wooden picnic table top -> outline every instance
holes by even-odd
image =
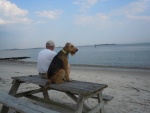
[[[102,90],[107,87],[109,86],[105,84],[100,84],[96,83],[86,82],[73,80],[69,82],[65,82],[60,84],[51,84],[48,86],[52,89],[66,92],[68,91],[69,92],[77,94],[81,94],[86,95],[101,91]],[[35,77],[34,78],[35,74],[34,76],[26,76],[16,77],[12,77],[12,79],[27,83],[31,83],[36,84],[41,86],[45,86],[46,85],[48,80],[47,79],[43,79]]]

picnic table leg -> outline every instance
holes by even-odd
[[[15,96],[16,93],[19,87],[20,83],[18,80],[14,80],[13,83],[13,84],[9,92],[9,95]],[[7,106],[3,105],[2,108],[1,113],[7,113],[9,109]]]
[[[101,90],[100,93],[97,94],[98,98],[98,103],[101,103],[103,101],[102,92]],[[104,109],[103,104],[100,110],[100,113],[104,113]]]
[[[76,102],[78,102],[78,99],[73,93],[69,92],[65,92],[66,94]],[[90,108],[85,104],[83,104],[83,108],[88,111],[92,109]]]
[[[50,100],[49,96],[47,88],[46,90],[45,87],[40,87],[42,88],[42,92],[45,100]]]
[[[83,106],[84,102],[84,96],[83,95],[79,95],[77,103],[77,107],[75,113],[82,113]]]

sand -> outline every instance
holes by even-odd
[[[71,79],[76,80],[85,81],[89,82],[107,84],[108,88],[104,89],[103,94],[114,96],[114,98],[110,101],[105,102],[104,108],[106,113],[150,113],[150,70],[135,69],[111,68],[98,67],[78,66],[72,66],[71,69]],[[37,72],[36,63],[19,62],[1,61],[0,62],[0,91],[3,91],[8,92],[12,84],[11,85],[12,82],[11,77],[15,76],[19,76],[32,75],[39,73]],[[52,100],[60,103],[63,105],[74,106],[75,102],[72,100],[65,94],[61,92],[55,91],[49,91],[50,96]],[[23,85],[19,88],[19,92],[37,88],[38,86],[31,84],[27,85]],[[84,101],[89,104],[87,105],[91,107],[92,107],[98,102],[94,99]],[[58,107],[58,111],[62,111],[65,113],[70,113],[73,111],[64,109],[61,106],[60,110]],[[0,105],[0,110],[1,108],[1,103]]]

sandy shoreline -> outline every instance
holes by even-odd
[[[148,67],[141,67],[143,66],[139,67],[133,67],[119,66],[109,66],[99,65],[95,65],[81,64],[71,64],[72,66],[83,67],[88,67],[101,68],[111,68],[124,69],[133,69],[146,70],[150,70],[150,68]],[[36,62],[28,61],[20,60],[16,59],[18,60],[0,60],[0,62],[9,62],[7,63],[13,62],[18,63],[31,64],[35,64],[36,66]]]
[[[77,80],[90,82],[107,84],[108,88],[104,89],[104,94],[106,94],[114,96],[114,99],[105,103],[105,112],[108,113],[150,113],[150,70],[140,69],[119,68],[94,67],[90,66],[72,66],[71,71],[71,77],[73,80]],[[0,61],[0,91],[4,91],[8,92],[11,86],[11,81],[12,83],[11,77],[15,76],[19,76],[32,75],[37,74],[37,72],[36,63],[20,62]],[[53,91],[52,92],[51,90],[52,100],[57,101],[63,104],[73,105],[74,103],[69,97],[64,94],[59,92]],[[31,84],[26,87],[22,86],[19,90],[21,92],[28,89],[33,89],[37,87],[37,86]],[[98,101],[96,101],[92,99],[87,101],[89,106],[91,107]],[[71,111],[65,111],[64,109],[64,113],[70,112],[71,113]],[[62,107],[61,110],[62,112]]]

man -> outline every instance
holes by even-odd
[[[47,78],[46,74],[50,64],[54,57],[57,53],[54,51],[55,45],[55,43],[51,40],[50,40],[46,42],[46,48],[40,51],[38,55],[38,59],[37,64],[38,71],[41,78],[46,79]]]

